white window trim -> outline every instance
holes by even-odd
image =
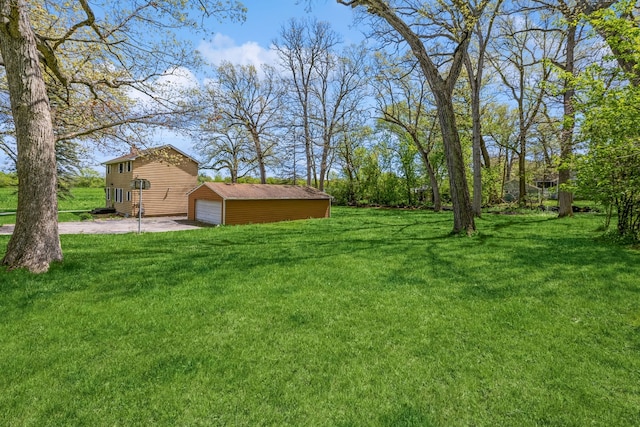
[[[121,188],[116,188],[115,191],[115,202],[118,203],[122,203],[123,201],[123,189]]]
[[[106,189],[105,187],[106,199],[108,201],[112,200],[111,199],[111,190],[108,186]]]

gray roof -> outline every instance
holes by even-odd
[[[158,155],[167,150],[173,150],[198,164],[198,161],[182,151],[170,144],[161,146],[149,148],[144,150],[137,150],[133,149],[130,153],[104,162],[101,164],[111,164],[135,160],[139,157]]]
[[[238,199],[253,200],[264,199],[262,200],[285,199],[300,200],[307,199],[311,200],[316,199],[330,199],[331,196],[314,188],[310,187],[291,185],[253,184],[235,184],[219,182],[204,182],[200,187],[205,186],[216,193],[224,199],[229,200]]]

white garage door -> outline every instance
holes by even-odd
[[[200,200],[195,200],[195,219],[202,222],[214,224],[222,224],[222,203],[218,201]]]

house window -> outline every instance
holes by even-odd
[[[131,191],[127,191],[126,196],[126,201],[130,202],[131,200]]]
[[[107,174],[110,174],[111,172],[111,165],[107,165],[106,168]]]
[[[131,172],[132,168],[131,161],[127,162],[127,172]]]
[[[118,165],[119,171],[119,173],[123,173],[124,171],[124,163],[119,163]]]
[[[107,201],[110,201],[111,199],[111,193],[110,188],[105,188],[106,198]]]
[[[123,189],[121,188],[116,188],[115,191],[115,202],[123,202]]]

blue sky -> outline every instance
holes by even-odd
[[[307,10],[307,0],[242,0],[248,10],[245,23],[231,22],[213,23],[211,30],[216,34],[209,40],[193,40],[199,51],[215,65],[223,60],[245,65],[249,63],[257,65],[261,62],[275,62],[275,55],[268,51],[272,41],[279,36],[280,28],[292,18],[301,18],[314,17],[321,21],[330,22],[333,30],[340,34],[345,44],[358,43],[362,38],[361,32],[352,26],[353,20],[353,14],[352,9],[339,4],[334,0],[316,0],[312,2],[311,10]]]
[[[239,43],[255,41],[267,48],[272,39],[278,36],[281,25],[293,17],[301,18],[314,16],[321,20],[330,22],[336,31],[343,33],[349,30],[352,20],[352,13],[351,8],[339,4],[334,0],[316,0],[312,2],[311,10],[307,11],[307,2],[303,0],[242,0],[248,10],[246,20],[243,24],[235,23],[225,23],[214,26],[215,30],[229,36]],[[344,36],[353,36],[354,34]]]

